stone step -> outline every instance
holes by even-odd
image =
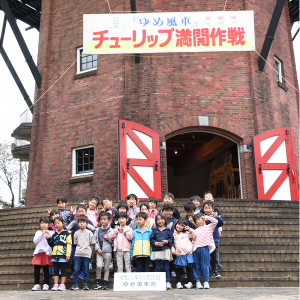
[[[30,239],[33,243],[33,238],[35,234],[36,230],[34,229],[32,230],[27,230],[15,232],[9,232],[5,231],[0,234],[0,243],[3,241],[10,239],[23,239],[21,238]]]
[[[221,248],[220,253],[221,259],[229,259],[235,257],[233,258],[242,259],[253,259],[258,257],[263,260],[267,258],[275,258],[273,259],[286,258],[297,259],[299,256],[299,251],[297,247],[297,250],[223,250],[225,251],[221,250],[223,248]]]
[[[32,242],[32,244],[28,246],[22,245],[12,245],[9,247],[9,251],[7,247],[1,247],[0,250],[0,262],[2,256],[9,252],[10,254],[8,255],[15,254],[29,254],[33,255],[33,252],[35,248],[35,246]]]
[[[223,277],[216,279],[214,278],[210,279],[210,288],[241,287],[298,287],[299,285],[299,277]],[[27,280],[0,280],[0,290],[4,291],[7,290],[29,290],[33,287],[34,283],[33,279]],[[73,281],[71,279],[67,279],[66,285],[68,289],[73,285]],[[113,289],[113,279],[109,277],[109,289]],[[90,278],[90,288],[94,284],[95,280]],[[171,280],[173,288],[175,288],[175,280],[173,279]],[[82,287],[83,279],[82,281],[80,278],[79,282],[81,289]],[[52,282],[49,287],[52,288]],[[181,282],[186,283],[184,280]],[[103,291],[99,291],[100,294]],[[58,292],[58,298],[60,293]]]
[[[238,250],[283,250],[298,249],[299,247],[299,243],[285,242],[228,242],[226,243],[222,240],[220,244],[220,257],[223,251]]]
[[[299,268],[299,257],[294,259],[288,258],[280,258],[276,259],[272,258],[267,258],[263,259],[259,258],[253,258],[247,259],[243,258],[239,259],[233,258],[223,258],[221,254],[220,255],[220,261],[223,267],[226,268],[233,268],[231,267],[240,268],[252,268],[250,267],[257,268],[263,267],[272,268]]]
[[[21,219],[12,220],[8,221],[10,220],[1,221],[0,219],[0,223],[1,227],[12,227],[16,230],[17,229],[21,229],[26,227],[27,226],[34,226],[36,229],[37,231],[39,228],[39,222],[40,218],[36,219],[29,219],[19,220]]]
[[[223,228],[222,237],[226,235],[237,235],[235,234],[244,235],[249,235],[251,234],[256,236],[257,235],[259,236],[264,234],[265,232],[266,234],[266,228],[263,226],[246,226],[241,227],[231,226],[229,227],[227,223],[226,224]],[[268,234],[272,234],[272,236],[276,236],[277,237],[281,235],[285,232],[287,232],[288,231],[281,227],[273,227],[275,228],[269,227],[268,230]],[[298,227],[294,226],[293,228],[289,228],[288,230],[289,234],[294,235],[296,235],[299,239],[299,231]],[[0,237],[1,239],[1,234]]]
[[[247,277],[245,276],[254,277],[297,277],[299,274],[299,269],[297,268],[263,268],[265,267],[259,268],[227,268],[224,267],[223,270],[219,270],[219,274],[223,277]]]
[[[264,215],[262,212],[262,215],[252,214],[248,214],[248,215],[241,213],[242,214],[223,215],[222,213],[222,217],[224,220],[224,227],[227,223],[240,222],[246,220],[249,222],[256,221],[259,219],[268,222],[273,221],[275,224],[276,220],[278,224],[278,219],[280,219],[280,222],[285,221],[294,222],[294,224],[298,224],[299,222],[299,215],[295,214],[289,216],[285,215],[281,216],[280,214],[276,215]]]
[[[8,262],[16,263],[31,262],[33,258],[33,251],[29,253],[21,253],[13,254],[15,253],[6,254],[9,252],[7,251],[6,253],[0,254],[0,264]]]
[[[277,235],[267,234],[265,231],[264,234],[258,235],[247,235],[237,234],[231,235],[226,231],[224,231],[224,234],[222,231],[222,238],[221,236],[222,241],[229,243],[230,242],[237,243],[237,244],[241,242],[259,242],[264,243],[265,241],[270,242],[274,242],[274,243],[278,242],[278,240],[281,242],[297,242],[299,239],[299,235]],[[0,246],[1,248],[1,244],[0,242]]]
[[[299,217],[298,219],[284,220],[280,221],[280,224],[276,219],[274,220],[267,220],[261,221],[253,220],[241,221],[231,220],[225,219],[225,224],[223,228],[225,230],[237,230],[245,230],[249,229],[250,230],[254,227],[262,228],[262,230],[267,230],[275,228],[278,228],[285,231],[289,231],[291,229],[296,231],[299,227]]]
[[[35,245],[36,246],[33,242],[32,238],[22,238],[20,239],[8,239],[0,241],[0,254],[1,254],[6,251],[7,251],[7,249],[14,251],[13,250],[21,249],[19,250],[26,249],[35,249]],[[9,252],[12,253],[11,251]]]
[[[38,216],[36,215],[29,215],[31,214],[25,215],[19,215],[16,220],[17,221],[21,221],[25,222],[29,220],[31,221],[35,221],[37,225],[37,227],[38,229],[40,218],[48,215],[47,214],[46,212],[43,216],[42,214]],[[3,216],[5,217],[1,217],[0,223],[2,224],[6,222],[14,221],[13,219],[8,216]]]

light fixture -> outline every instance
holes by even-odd
[[[176,154],[179,152],[176,150],[173,152]]]
[[[83,155],[88,156],[88,154],[86,153]]]

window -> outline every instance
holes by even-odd
[[[275,57],[275,68],[278,73],[277,74],[277,81],[282,83],[282,64],[280,60]]]
[[[85,146],[87,147],[74,148],[72,152],[72,177],[76,176],[91,175],[93,174],[94,164],[94,146]]]
[[[97,55],[85,55],[79,56],[82,54],[83,50],[83,48],[82,47],[77,49],[77,74],[97,69]]]

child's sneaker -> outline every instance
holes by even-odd
[[[38,284],[34,285],[34,287],[32,289],[32,291],[41,291],[41,286]]]
[[[187,289],[191,289],[193,286],[194,285],[190,282],[184,285]]]
[[[182,282],[178,282],[176,285],[176,288],[179,289],[183,289],[183,287],[181,283]]]
[[[111,262],[109,266],[110,269],[113,269],[113,262]]]
[[[70,277],[70,279],[73,279],[74,275],[73,271]]]
[[[218,262],[217,268],[219,268],[223,269],[222,264],[221,266],[220,262]]]
[[[49,285],[48,284],[44,284],[43,287],[43,291],[48,291],[49,289]]]
[[[187,273],[185,271],[182,275],[182,278],[186,279],[187,277]]]
[[[79,286],[78,285],[74,285],[69,289],[72,290],[79,290]]]
[[[202,286],[200,281],[197,281],[196,284],[196,288],[199,289],[203,289],[203,286]]]
[[[216,271],[214,271],[212,275],[213,278],[219,278],[222,276]]]
[[[60,284],[57,289],[59,291],[66,291],[66,286],[64,284]]]
[[[174,278],[176,277],[176,274],[173,270],[171,273],[171,277]]]
[[[108,290],[108,282],[106,281],[104,281],[102,288],[102,290]]]
[[[84,278],[84,274],[83,271],[80,271],[79,276],[80,279],[83,279]]]
[[[168,290],[172,289],[172,286],[170,282],[167,282],[166,285],[166,290]]]
[[[52,287],[51,291],[57,291],[59,286],[58,284],[54,284],[53,289]]]
[[[89,262],[89,269],[92,269],[92,262]]]
[[[102,287],[100,283],[94,283],[96,284],[92,286],[92,289],[97,290],[101,289]]]
[[[209,288],[209,283],[208,282],[204,282],[204,289],[209,289],[210,287]]]

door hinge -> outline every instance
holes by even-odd
[[[123,136],[124,138],[124,133],[126,125],[125,126],[125,122],[122,122]]]
[[[156,161],[155,170],[156,171],[158,171],[158,161]]]
[[[127,168],[129,171],[129,167],[130,161],[128,158],[127,163]]]
[[[261,168],[262,168],[261,164],[259,164],[259,174],[261,174]]]

